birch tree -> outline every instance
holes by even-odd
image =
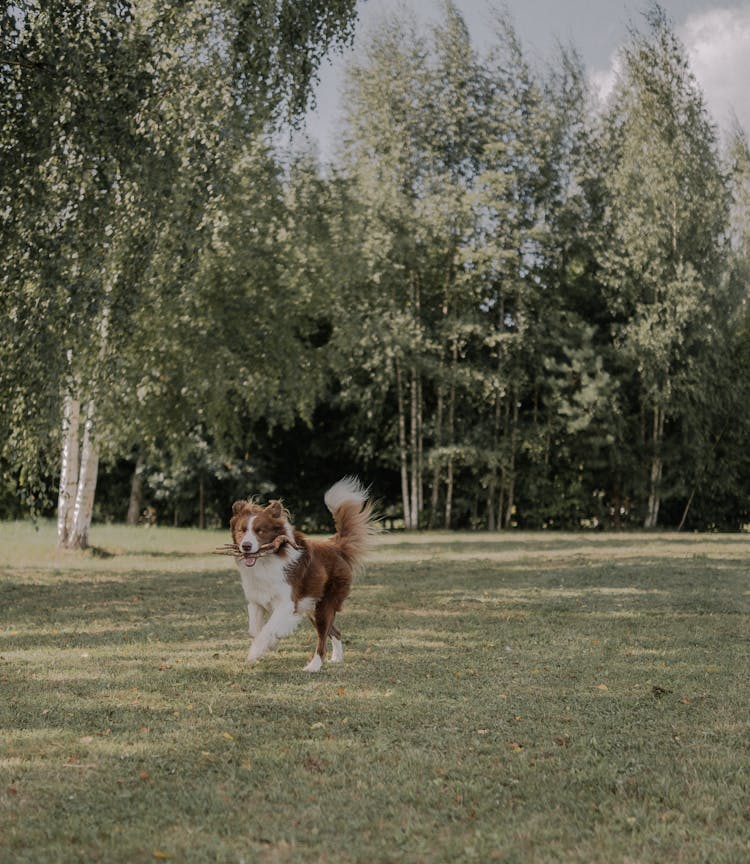
[[[203,209],[215,197],[232,136],[259,135],[268,125],[297,115],[306,102],[317,64],[328,46],[349,37],[354,5],[350,0],[308,3],[301,15],[295,4],[280,2],[252,8],[240,3],[135,3],[95,0],[73,5],[57,0],[41,6],[30,0],[6,5],[2,13],[3,53],[0,57],[3,172],[0,194],[3,238],[9,264],[3,274],[4,320],[14,332],[3,342],[3,392],[9,406],[4,458],[37,493],[54,459],[40,459],[39,442],[50,435],[49,421],[57,406],[63,416],[59,527],[61,544],[86,546],[100,446],[106,439],[104,417],[127,421],[107,399],[119,365],[118,348],[139,346],[128,333],[142,299],[143,278],[156,252],[174,251],[171,276],[162,285],[168,291],[194,273],[199,251],[205,240]],[[28,306],[35,306],[38,318],[29,322]],[[33,325],[19,338],[14,331],[29,323]]]
[[[647,457],[647,499],[643,526],[654,528],[658,523],[664,478],[667,425],[683,411],[679,398],[682,373],[693,360],[707,355],[714,331],[711,324],[724,252],[723,238],[727,225],[726,189],[717,153],[716,135],[697,84],[688,67],[685,50],[673,32],[663,8],[653,3],[646,15],[647,33],[633,32],[621,55],[621,71],[605,119],[608,171],[605,181],[609,202],[605,230],[608,240],[601,261],[615,323],[615,340],[624,362],[637,370],[644,446]]]
[[[338,341],[347,352],[353,344],[370,374],[364,384],[365,391],[393,389],[397,414],[395,434],[405,526],[410,529],[418,525],[420,484],[419,469],[419,362],[423,341],[422,318],[422,286],[424,251],[417,222],[416,202],[420,196],[426,170],[425,151],[427,144],[422,103],[427,49],[413,23],[391,19],[372,37],[365,62],[349,71],[344,164],[361,200],[367,204],[359,208],[358,231],[366,270],[362,275],[369,286],[350,286],[369,295],[359,315],[347,316],[361,338],[357,340],[349,328],[340,329]],[[355,396],[356,379],[350,379],[350,395]]]

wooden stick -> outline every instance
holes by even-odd
[[[272,542],[262,545],[259,549],[252,553],[246,553],[242,552],[238,545],[233,543],[228,543],[216,548],[212,554],[225,555],[240,558],[249,557],[258,558],[273,554],[280,550],[282,546],[288,544],[297,551],[299,548],[295,541],[284,535],[278,535]]]

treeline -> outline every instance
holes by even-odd
[[[4,340],[0,352],[5,516],[30,505],[68,515],[60,536],[81,544],[75,526],[98,477],[97,516],[135,520],[150,506],[161,523],[214,524],[223,521],[234,496],[281,494],[306,528],[325,525],[321,491],[342,473],[355,472],[372,483],[388,517],[404,527],[497,528],[668,527],[735,530],[749,522],[750,332],[746,302],[750,261],[750,157],[742,129],[720,138],[668,18],[654,3],[621,50],[617,82],[605,101],[597,104],[575,50],[564,50],[544,71],[530,67],[509,18],[499,15],[492,49],[478,52],[457,9],[447,2],[440,22],[425,32],[408,19],[388,19],[348,71],[340,145],[333,165],[320,166],[313,155],[283,156],[267,133],[303,110],[312,63],[289,61],[286,79],[273,64],[312,49],[312,59],[351,30],[351,4],[321,4],[307,25],[320,41],[301,43],[277,20],[281,52],[256,44],[259,30],[240,27],[243,4],[175,4],[151,19],[137,6],[90,1],[91,56],[66,67],[57,90],[22,62],[4,63],[3,132],[2,227],[7,257],[2,286]],[[60,52],[59,24],[27,4],[11,4],[4,25],[19,59],[33,49]]]

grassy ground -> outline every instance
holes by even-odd
[[[224,534],[100,527],[91,534],[98,554],[56,553],[52,526],[0,525],[0,861],[5,862],[459,862],[744,862],[750,860],[750,538],[659,535],[399,535],[386,538],[341,615],[347,661],[312,677],[300,671],[314,647],[313,630],[306,625],[257,667],[248,668],[243,598],[231,561],[208,554]]]

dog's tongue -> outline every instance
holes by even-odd
[[[244,562],[245,566],[250,567],[254,566],[256,562],[257,559],[254,557],[245,557]]]

